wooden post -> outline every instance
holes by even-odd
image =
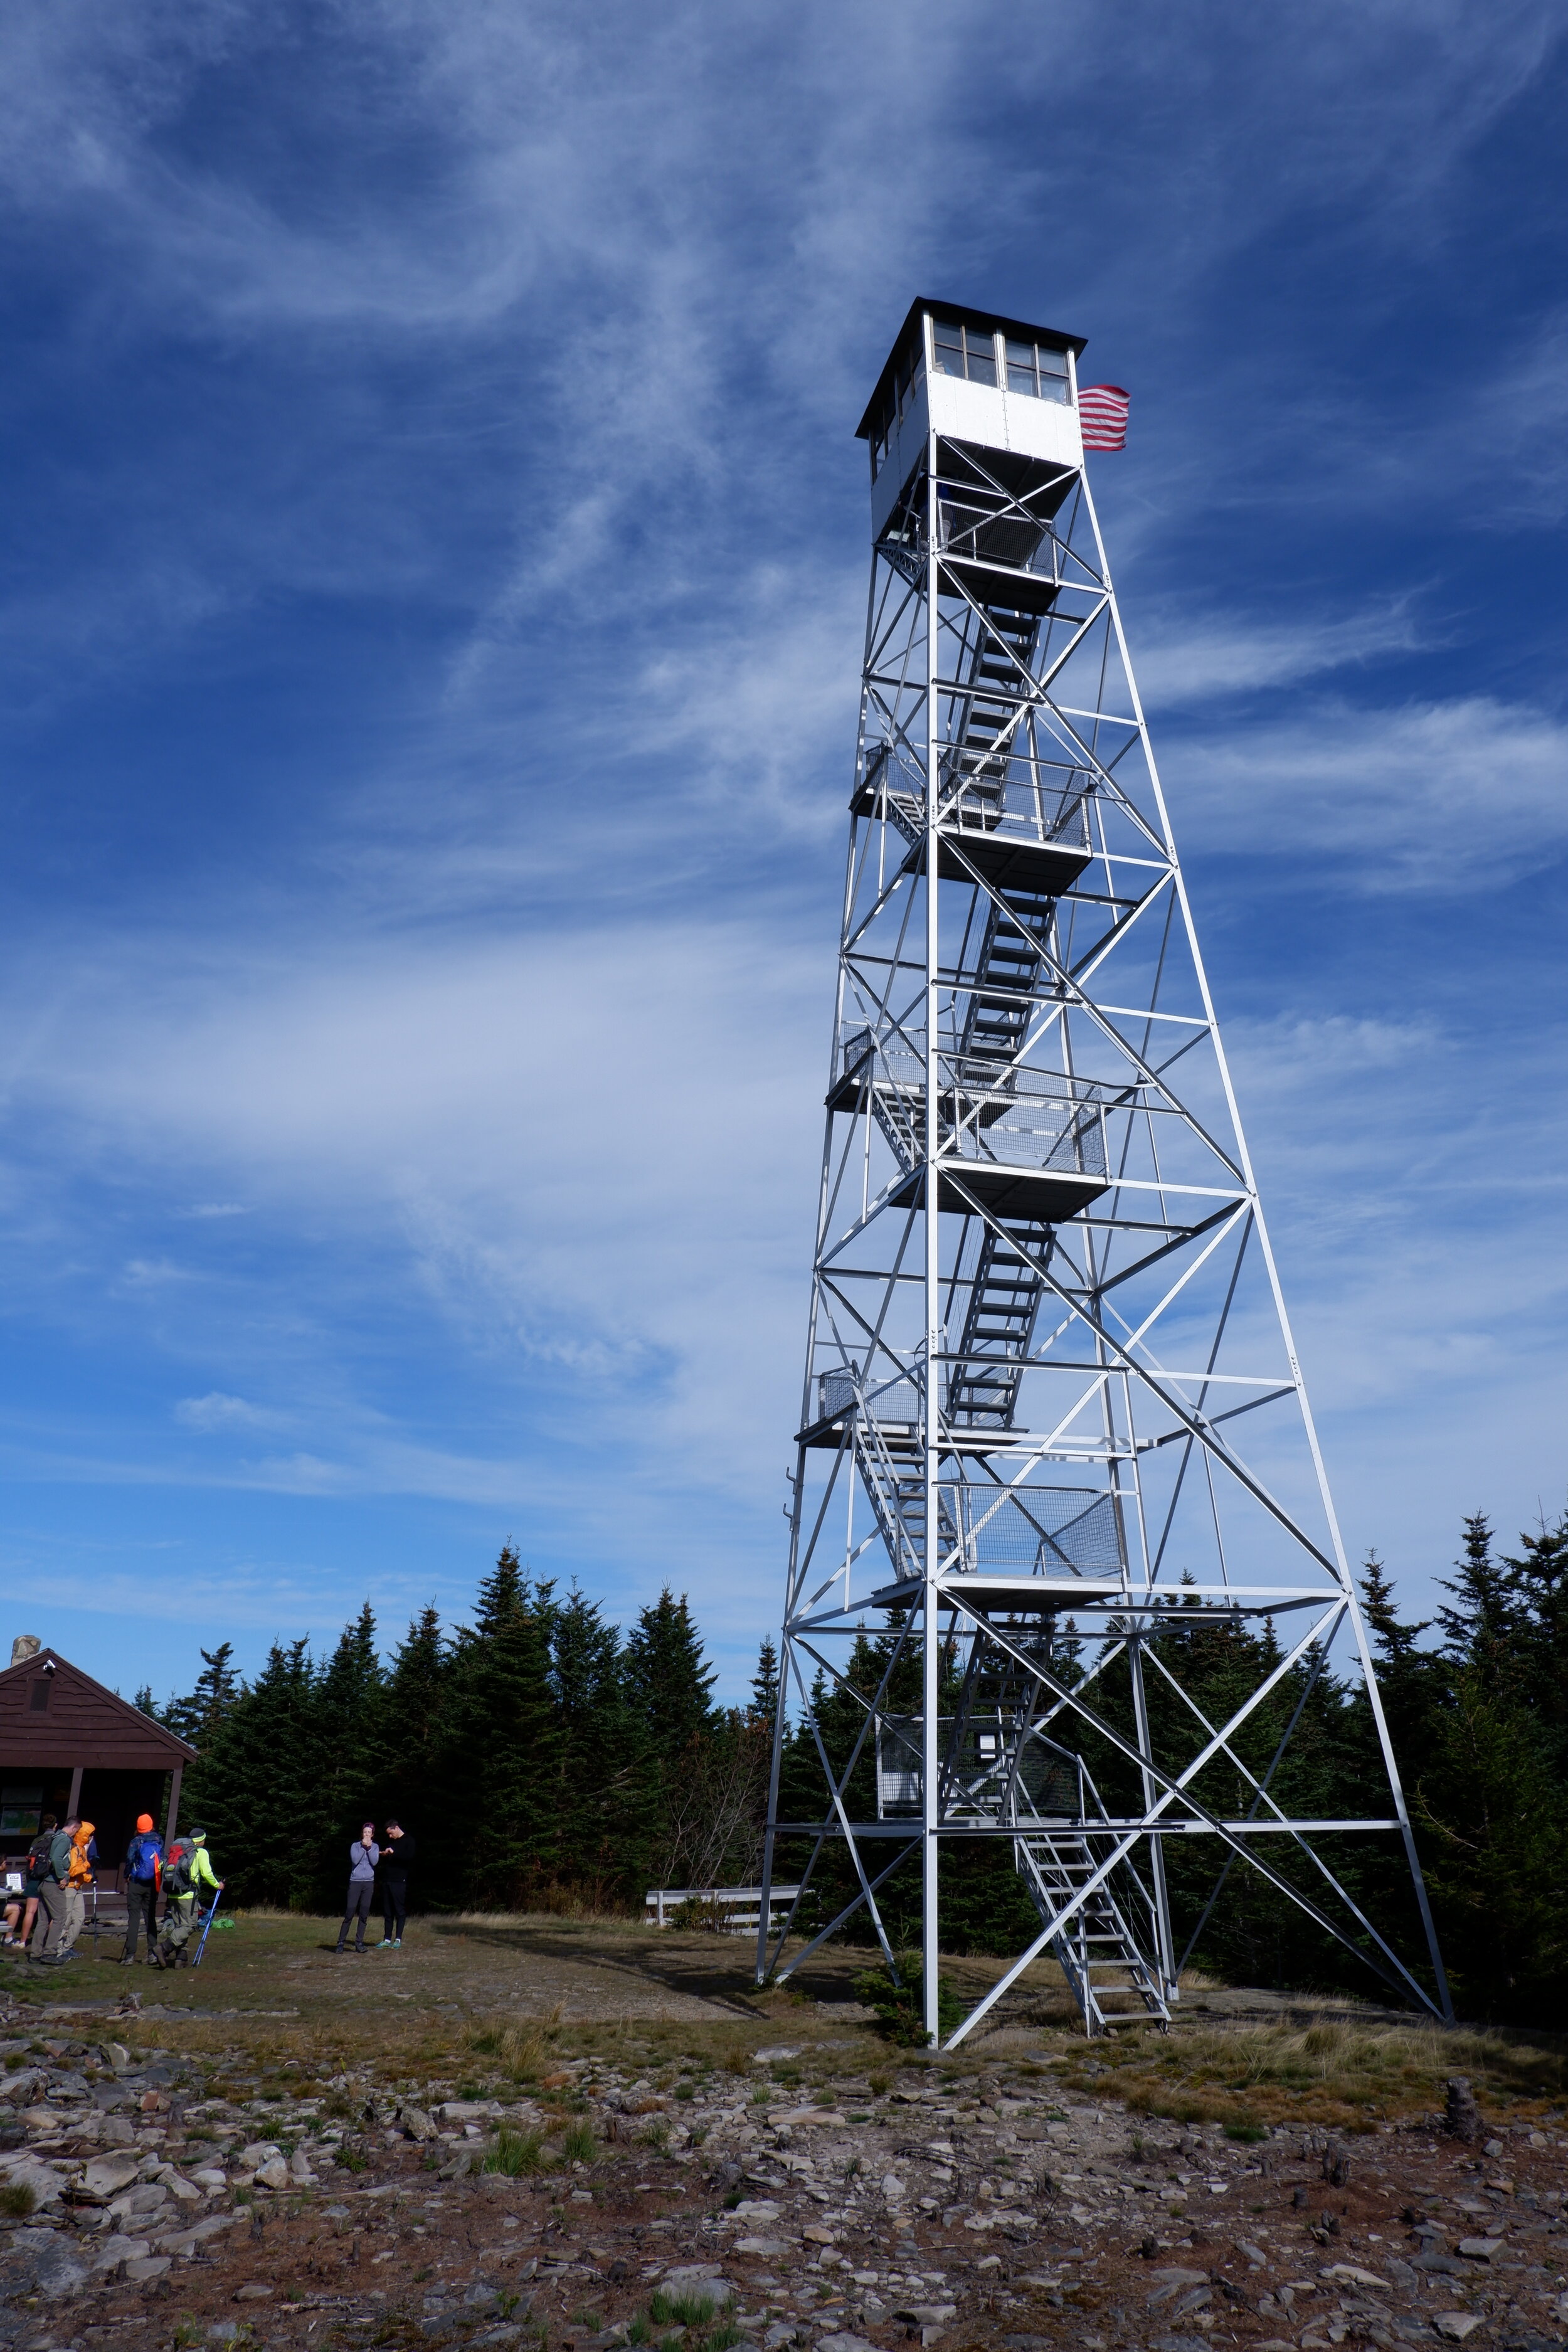
[[[67,1815],[67,1819],[79,1819],[79,1810],[83,1767],[79,1764],[73,1770]]]
[[[176,1836],[184,1764],[176,1763],[172,1771],[170,1795],[164,1833],[165,1848]]]

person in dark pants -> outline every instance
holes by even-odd
[[[368,1822],[363,1825],[360,1838],[351,1843],[351,1875],[346,1909],[336,1950],[340,1956],[346,1948],[351,1926],[357,1924],[356,1953],[363,1955],[365,1949],[365,1933],[374,1892],[375,1870],[380,1850],[374,1839],[374,1825]]]
[[[33,1963],[59,1962],[68,1927],[68,1882],[78,1820],[74,1816],[53,1832],[46,1866],[39,1871],[39,1906],[27,1955]],[[54,1951],[46,1952],[52,1934]]]
[[[407,1899],[407,1871],[415,1857],[416,1841],[395,1819],[386,1822],[386,1843],[381,1849],[377,1874],[382,1891],[384,1934],[380,1948],[400,1948],[406,1919]]]
[[[126,1853],[124,1877],[127,1909],[127,1932],[121,1964],[129,1965],[137,1962],[139,1936],[144,1927],[147,1960],[151,1961],[157,1938],[157,1899],[163,1843],[154,1832],[152,1816],[144,1813],[137,1818],[136,1830]]]

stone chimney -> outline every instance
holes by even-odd
[[[43,1645],[40,1637],[34,1634],[24,1633],[15,1638],[12,1645],[11,1664],[15,1666],[38,1654]]]

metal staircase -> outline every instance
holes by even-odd
[[[1130,1868],[1124,1864],[1083,1902],[1050,1946],[1077,2000],[1090,2036],[1104,2032],[1134,2015],[1150,2015],[1168,2028],[1171,2011],[1158,1975],[1145,1957],[1114,1886],[1131,1882],[1132,1899],[1145,1914],[1145,1934],[1152,1945],[1156,1927],[1153,1902]],[[1089,1837],[1076,1828],[1055,1829],[1042,1823],[1014,1839],[1015,1864],[1045,1925],[1072,1899],[1102,1864]],[[1106,2000],[1116,1993],[1133,1997],[1140,2007],[1107,2010]]]
[[[948,1421],[954,1425],[1006,1429],[1013,1425],[1024,1363],[1030,1346],[1043,1289],[1042,1280],[1030,1261],[1045,1261],[1054,1244],[1053,1228],[1040,1222],[1002,1220],[1005,1239],[988,1226],[982,1231],[977,1263],[957,1349],[962,1360],[954,1365],[948,1384]]]
[[[1106,1818],[1103,1804],[1082,1757],[1046,1737],[1033,1722],[1042,1686],[1022,1663],[1033,1654],[1047,1661],[1055,1632],[1048,1622],[1011,1634],[1008,1651],[981,1636],[973,1649],[946,1753],[942,1796],[943,1816],[990,1820],[1016,1827],[1013,1861],[1045,1927],[1094,1879],[1115,1845],[1112,1832],[1098,1836],[1089,1823]],[[1050,1943],[1092,2037],[1133,2016],[1152,2016],[1166,2027],[1171,2012],[1160,1973],[1145,1954],[1160,1949],[1154,1899],[1129,1864],[1121,1863],[1084,1898]],[[1106,2006],[1119,1995],[1123,2006]]]

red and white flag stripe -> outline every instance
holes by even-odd
[[[1079,397],[1083,446],[1086,451],[1116,451],[1125,446],[1130,395],[1122,387],[1108,384],[1080,388]]]

